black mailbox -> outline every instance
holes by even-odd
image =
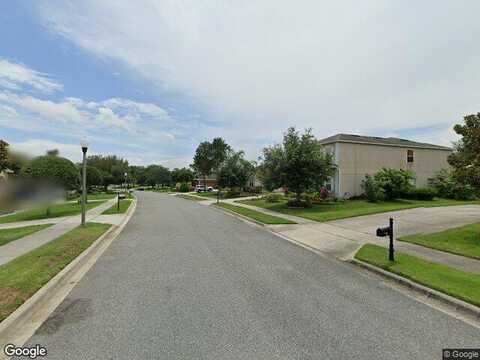
[[[376,236],[381,237],[385,237],[390,235],[390,227],[384,227],[380,228],[377,228],[376,232]]]

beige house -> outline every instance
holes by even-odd
[[[326,186],[339,197],[347,197],[361,195],[363,191],[361,185],[366,174],[373,175],[383,167],[411,170],[416,175],[415,183],[417,187],[427,186],[427,180],[440,170],[449,167],[447,160],[448,155],[452,152],[451,148],[390,137],[386,138],[344,134],[338,134],[318,141],[325,147],[326,151],[333,155],[337,168],[336,174]]]

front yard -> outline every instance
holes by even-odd
[[[355,258],[388,271],[399,275],[431,288],[468,302],[475,305],[480,306],[480,274],[470,273],[462,271],[443,265],[426,261],[416,257],[398,252],[395,253],[395,262],[388,261],[388,249],[376,245],[366,244],[355,254]]]
[[[445,199],[435,199],[431,201],[411,200],[407,200],[385,201],[374,203],[363,200],[349,200],[334,202],[327,202],[323,204],[316,204],[309,208],[289,208],[286,204],[287,200],[283,198],[280,202],[274,203],[267,202],[263,199],[238,201],[245,204],[264,208],[286,214],[293,215],[320,222],[359,216],[412,208],[425,207],[451,206],[469,204],[480,204],[480,201],[464,201]]]
[[[401,237],[398,240],[404,241],[431,248],[460,255],[471,258],[480,259],[480,223],[477,223],[430,234],[419,234]]]
[[[123,199],[125,200],[120,200],[119,206],[116,204],[112,206],[108,209],[103,212],[102,215],[122,214],[126,212],[129,208],[133,200],[129,199]]]
[[[45,224],[43,225],[37,225],[14,228],[0,229],[0,246],[5,245],[10,242],[24,237],[46,228],[52,226],[52,224]]]
[[[279,217],[266,214],[250,209],[243,207],[237,206],[222,202],[221,202],[215,205],[225,209],[239,214],[264,224],[295,224],[295,222]]]
[[[81,213],[81,204],[77,203],[62,203],[60,204],[54,204],[48,207],[51,213],[47,214],[47,206],[39,207],[29,210],[22,211],[14,214],[0,217],[0,224],[5,223],[36,220],[68,216],[76,215]],[[91,202],[86,204],[86,209],[87,211],[103,203],[103,201],[98,201],[96,202]]]

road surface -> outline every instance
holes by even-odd
[[[393,290],[349,265],[322,257],[210,207],[167,195],[146,192],[138,194],[138,206],[136,212],[122,233],[28,343],[45,345],[50,359],[392,359],[441,359],[441,349],[449,347],[477,347],[480,343],[480,330]]]

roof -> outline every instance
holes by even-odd
[[[452,149],[448,147],[425,143],[412,141],[404,139],[392,137],[386,137],[366,136],[350,134],[338,134],[319,140],[319,144],[329,144],[337,142],[356,143],[390,146],[417,148],[432,149],[439,150],[452,151]]]

